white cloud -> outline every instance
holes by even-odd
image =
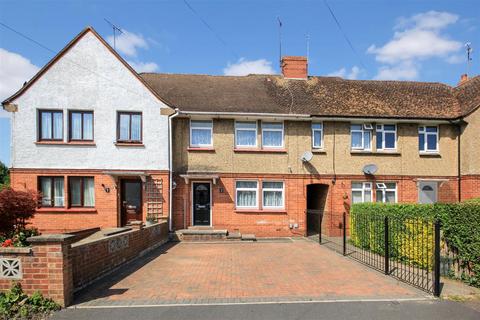
[[[0,101],[2,101],[20,89],[24,82],[29,80],[38,72],[39,68],[33,64],[26,58],[16,53],[8,51],[0,47]],[[1,108],[0,117],[8,117],[9,114]]]
[[[377,61],[384,64],[380,68],[376,78],[386,79],[387,76],[392,75],[392,79],[414,79],[418,77],[419,68],[421,67],[420,61],[432,58],[438,58],[450,63],[456,63],[458,51],[462,48],[462,43],[449,38],[444,29],[455,23],[459,20],[459,16],[451,13],[446,12],[428,11],[428,12],[416,14],[407,18],[400,18],[394,29],[398,31],[395,31],[392,39],[382,46],[371,45],[368,49],[366,53],[374,54]],[[399,74],[394,74],[394,72],[399,72]]]
[[[454,64],[458,64],[466,61],[466,59],[465,55],[461,54],[455,54],[446,58],[446,61],[449,63]]]
[[[232,64],[228,63],[227,67],[223,69],[224,74],[228,76],[244,76],[250,74],[273,74],[276,72],[272,67],[272,62],[264,59],[252,60],[247,60],[243,58],[240,58],[237,63]]]
[[[139,73],[144,72],[155,72],[159,70],[159,67],[156,63],[152,62],[141,62],[127,61],[134,70]]]
[[[148,49],[149,47],[147,40],[140,34],[136,34],[125,30],[121,30],[124,32],[117,36],[116,35],[115,44],[115,49],[120,52],[127,56],[133,57],[137,56],[137,49]],[[107,37],[107,41],[108,41],[110,45],[114,46],[114,39],[113,35]]]
[[[346,68],[342,68],[331,73],[326,76],[342,77],[340,78],[342,78],[354,80],[359,78],[357,77],[363,72],[359,67],[355,66],[351,68],[349,72],[348,73]]]

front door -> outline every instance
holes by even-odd
[[[206,226],[210,226],[210,208],[211,202],[210,187],[210,183],[206,182],[196,183],[195,182],[192,184],[193,192],[193,225]]]
[[[139,179],[121,179],[121,226],[125,226],[129,220],[142,220],[142,181]]]
[[[419,203],[424,204],[430,204],[435,203],[437,202],[438,192],[438,183],[436,182],[427,181],[423,181],[419,183]]]

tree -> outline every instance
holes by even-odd
[[[25,229],[27,220],[33,217],[35,213],[39,197],[38,192],[28,191],[16,191],[10,188],[6,188],[0,191],[0,234],[7,235],[19,230]]]
[[[0,189],[2,189],[2,187],[8,187],[10,183],[9,169],[8,168],[4,163],[0,161]]]

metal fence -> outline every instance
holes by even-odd
[[[440,222],[425,218],[405,218],[374,216],[365,214],[348,217],[345,213],[340,215],[330,214],[321,217],[320,230],[318,240],[320,244],[338,252],[372,268],[439,297],[440,291]]]

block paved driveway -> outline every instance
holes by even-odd
[[[378,299],[383,300],[419,299],[430,297],[425,293],[404,284],[342,256],[307,239],[290,240],[290,239],[270,242],[263,241],[253,242],[201,243],[170,243],[138,259],[80,292],[76,296],[75,303],[77,307],[146,305],[268,302],[323,300],[349,300]]]

